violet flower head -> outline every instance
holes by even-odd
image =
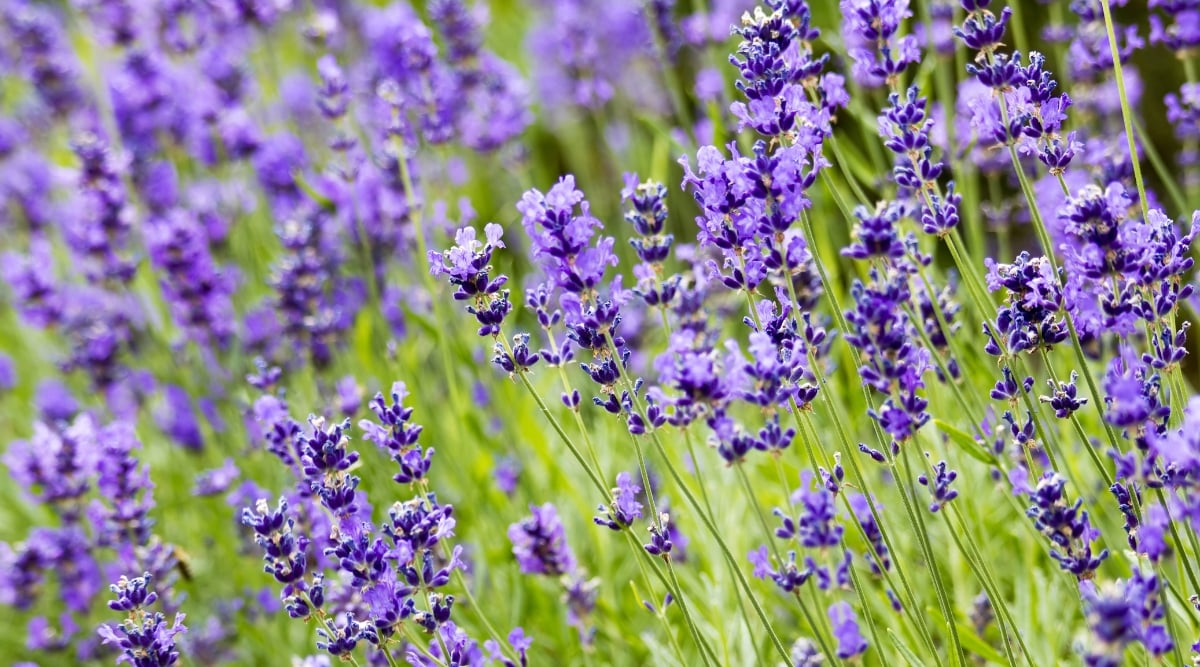
[[[600,505],[597,510],[604,515],[594,517],[593,521],[598,525],[617,531],[630,527],[636,519],[643,517],[642,504],[637,500],[642,489],[629,472],[622,472],[617,475],[616,481],[617,485],[612,491],[613,500],[610,505]]]
[[[271,509],[265,499],[259,499],[253,508],[247,507],[242,510],[241,523],[254,531],[255,541],[264,551],[264,571],[273,576],[278,582],[286,585],[295,584],[303,579],[308,565],[308,556],[306,552],[310,539],[295,530],[295,518],[288,512],[289,506],[284,496],[280,498],[275,509]]]
[[[467,227],[459,229],[455,236],[456,245],[444,252],[429,251],[428,258],[431,274],[435,276],[445,275],[450,283],[457,288],[453,296],[457,300],[470,302],[466,310],[474,316],[480,325],[477,335],[498,337],[503,321],[511,310],[510,291],[501,289],[508,280],[507,276],[501,275],[491,278],[492,269],[491,262],[494,251],[505,246],[502,240],[503,229],[498,224],[490,223],[485,228],[486,243],[477,240],[475,228]]]
[[[839,5],[842,15],[842,32],[846,38],[850,56],[854,61],[853,72],[855,79],[872,87],[894,84],[898,77],[909,65],[919,62],[921,54],[918,38],[913,34],[897,37],[904,20],[912,16],[908,0],[840,0]]]
[[[84,497],[93,486],[93,479],[99,465],[100,451],[96,424],[90,415],[81,415],[69,426],[54,428],[36,421],[31,439],[11,442],[3,457],[3,461],[15,481],[22,487],[24,492],[38,502],[47,505],[69,525],[82,517]]]
[[[625,175],[625,186],[622,191],[622,198],[629,206],[624,217],[632,226],[637,236],[629,240],[641,262],[633,271],[638,278],[637,286],[633,291],[650,306],[665,306],[673,300],[678,288],[679,277],[664,278],[663,264],[669,258],[675,235],[664,233],[668,215],[665,186],[655,181],[639,182],[636,174],[630,173]]]
[[[517,206],[522,215],[522,223],[531,241],[533,258],[543,269],[553,285],[565,292],[579,295],[581,299],[601,283],[606,267],[616,265],[617,258],[613,251],[614,238],[604,236],[593,246],[591,242],[594,235],[604,225],[590,213],[590,207],[582,192],[576,189],[574,176],[568,175],[563,177],[544,194],[536,189],[526,192]]]
[[[837,654],[840,659],[847,660],[863,653],[868,649],[868,644],[865,638],[861,634],[856,616],[851,606],[845,602],[839,602],[829,606],[828,613],[832,628],[834,637],[838,645]]]
[[[176,208],[160,216],[151,216],[145,227],[146,242],[153,264],[161,270],[160,279],[164,297],[170,305],[176,321],[181,324],[188,339],[203,345],[208,344],[223,347],[228,343],[234,331],[236,316],[231,299],[235,286],[228,272],[218,267],[211,254],[207,234],[200,221],[184,209]]]
[[[153,489],[148,465],[140,463],[134,454],[142,448],[131,423],[115,422],[100,430],[96,437],[101,451],[98,466],[97,488],[102,499],[94,501],[88,512],[97,529],[97,542],[105,547],[126,544],[136,547],[144,546],[150,542],[153,522],[149,515],[154,506]]]
[[[219,495],[227,491],[240,476],[241,472],[232,458],[226,458],[221,466],[203,471],[196,475],[193,490],[193,494],[200,497]]]
[[[929,508],[930,512],[936,513],[951,501],[958,497],[958,490],[950,488],[958,475],[957,471],[948,468],[946,461],[941,461],[933,465],[933,478],[924,473],[920,474],[917,479],[920,484],[928,488],[933,498]]]
[[[423,449],[418,440],[423,429],[419,424],[410,423],[413,408],[404,406],[403,401],[408,395],[407,386],[402,382],[395,382],[391,390],[391,403],[386,402],[382,393],[377,393],[369,404],[378,421],[360,420],[359,427],[364,433],[364,439],[372,442],[391,456],[400,469],[393,479],[400,484],[417,483],[424,479],[431,466],[434,449]]]
[[[999,309],[995,325],[988,323],[983,326],[989,340],[986,352],[998,356],[1051,347],[1066,340],[1070,336],[1064,319],[1062,289],[1049,260],[1042,256],[1033,258],[1026,252],[1022,252],[1012,264],[999,264],[990,259],[984,260],[987,268],[987,285],[990,291],[1006,290],[1006,299]]]
[[[14,2],[5,6],[0,18],[17,45],[20,56],[16,62],[22,72],[32,83],[41,101],[57,116],[64,118],[87,102],[87,96],[79,81],[79,65],[71,49],[70,40],[52,8],[25,2]]]
[[[1073,574],[1081,581],[1093,578],[1096,570],[1109,553],[1106,548],[1096,555],[1092,550],[1092,543],[1099,537],[1099,533],[1092,525],[1086,511],[1081,510],[1082,500],[1078,498],[1073,505],[1068,503],[1065,493],[1065,479],[1056,473],[1046,472],[1030,495],[1033,504],[1027,511],[1027,515],[1033,520],[1035,527],[1047,537],[1054,546],[1051,550],[1051,557],[1058,562],[1061,568]]]
[[[925,387],[923,376],[930,368],[929,353],[914,340],[913,324],[903,309],[909,301],[910,294],[905,277],[897,269],[887,269],[884,274],[873,268],[869,285],[856,280],[851,289],[855,308],[845,313],[850,330],[845,339],[862,352],[863,365],[859,370],[864,384],[888,396],[881,407],[867,411],[893,439],[892,448],[896,449],[929,421],[928,404],[922,393]]]
[[[567,542],[565,531],[554,506],[548,503],[541,506],[530,505],[531,515],[520,521],[509,526],[508,536],[512,544],[512,549],[522,573],[555,577],[575,572],[576,566],[576,559]]]
[[[602,106],[614,97],[631,60],[651,44],[646,23],[637,4],[626,0],[615,2],[599,2],[592,0],[565,2],[546,0],[540,3],[539,21],[528,34],[528,49],[537,65],[536,75],[539,98],[551,109],[578,107],[595,109]]]
[[[324,417],[310,416],[308,421],[310,429],[297,435],[296,443],[302,474],[312,492],[320,498],[323,505],[340,521],[349,521],[357,511],[355,500],[360,478],[348,472],[359,459],[359,453],[347,450],[349,436],[345,434],[350,425],[348,420],[327,427]]]
[[[1066,419],[1088,402],[1088,397],[1079,397],[1076,382],[1078,375],[1076,371],[1072,371],[1069,381],[1055,383],[1052,379],[1048,381],[1052,394],[1039,396],[1041,402],[1050,404],[1051,408],[1055,410],[1056,417],[1060,419]]]
[[[104,643],[120,650],[123,654],[117,662],[127,662],[138,667],[167,667],[177,663],[180,656],[177,650],[175,637],[187,631],[187,627],[183,624],[184,614],[176,614],[173,621],[169,623],[161,612],[148,610],[158,599],[151,586],[152,575],[148,573],[131,580],[123,576],[110,588],[116,597],[107,604],[112,610],[128,613],[130,617],[114,627],[105,623],[99,627],[98,633]]]
[[[510,457],[503,457],[495,463],[494,476],[496,487],[507,496],[511,497],[517,489],[520,478],[521,470],[521,465],[517,459]]]

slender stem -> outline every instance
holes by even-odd
[[[1113,60],[1114,76],[1117,88],[1130,158],[1133,168],[1136,185],[1139,196],[1139,202],[1144,218],[1148,217],[1148,205],[1145,186],[1143,180],[1133,127],[1133,118],[1128,99],[1120,56],[1111,13],[1110,0],[1100,0],[1111,56]]]
[[[945,589],[937,562],[933,553],[923,515],[916,505],[915,493],[910,503],[909,493],[912,475],[908,451],[911,448],[902,446],[902,454],[905,470],[905,477],[900,477],[895,457],[889,448],[885,450],[893,476],[900,491],[901,498],[917,535],[919,544],[922,549],[930,571],[930,577],[937,597],[948,625],[951,642],[960,665],[965,665],[965,656],[958,633],[952,604]]]
[[[783,557],[761,507],[755,500],[755,493],[742,463],[735,463],[733,466],[744,490],[748,501],[752,507],[764,533],[766,539],[776,559],[782,566]],[[793,596],[799,606],[820,646],[822,651],[832,664],[836,664],[840,662],[830,647],[819,626],[814,622],[810,611],[798,593]]]
[[[410,171],[403,138],[398,134],[394,134],[392,141],[407,205],[412,214],[411,222],[417,246],[418,256],[415,262],[415,268],[422,277],[428,294],[435,295],[437,291],[431,273],[423,267],[427,257],[427,247],[423,225],[423,203],[419,202]],[[450,345],[446,338],[440,298],[433,298],[433,309],[435,320],[435,328],[445,376],[447,381],[452,406],[460,406],[465,404],[461,399],[456,370],[451,360]]]
[[[702,474],[702,467],[697,457],[690,430],[685,426],[682,430],[697,482],[705,508],[709,515],[715,516]],[[748,633],[753,637],[753,629],[749,616],[746,612],[742,598],[739,594],[736,598],[739,609]],[[758,664],[764,664],[764,660],[757,642],[751,642],[752,647]],[[732,564],[726,563],[732,577],[734,568]]]
[[[744,592],[750,600],[755,611],[762,621],[775,648],[786,661],[790,660],[790,654],[776,633],[759,601],[751,589],[744,573],[736,567],[737,562],[715,523],[713,519],[706,514],[700,504],[687,486],[668,455],[666,448],[659,437],[657,429],[653,428],[641,407],[641,403],[620,361],[619,352],[610,334],[605,332],[606,340],[614,357],[620,378],[629,393],[634,408],[647,426],[648,432],[655,444],[672,479],[683,493],[690,506],[696,511],[705,527],[721,549],[723,557],[731,564]]]
[[[650,520],[652,524],[656,524],[661,531],[666,531],[666,525],[657,509],[641,443],[638,437],[630,432],[629,436],[634,445],[645,494],[650,508],[651,516]],[[676,590],[680,609],[690,630],[698,645],[703,645],[705,642],[689,610],[670,559],[668,556],[665,560],[667,570],[671,577]],[[704,658],[707,665],[708,659],[706,654]]]
[[[1032,667],[1038,664],[1032,657],[1025,643],[1023,634],[1017,626],[1012,614],[1002,596],[998,583],[979,547],[974,541],[973,534],[967,530],[960,513],[952,505],[945,517],[950,528],[949,532],[962,552],[977,563],[977,575],[981,569],[981,582],[988,591],[989,598],[993,606],[997,607],[1001,616],[1006,618],[1009,631],[1015,639],[1027,663]],[[1011,651],[1007,638],[1005,648],[1007,654]],[[966,538],[964,543],[962,537]]]
[[[588,475],[590,479],[600,493],[606,497],[610,494],[610,490],[605,485],[598,476],[596,472],[591,469],[576,445],[564,431],[536,390],[532,385],[524,373],[515,373],[538,405],[543,414],[551,424],[553,429]]]

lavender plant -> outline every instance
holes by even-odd
[[[501,666],[505,665],[1182,665],[1200,661],[1200,380],[1190,331],[1199,311],[1194,254],[1200,207],[1200,4],[1189,0],[960,0],[582,0],[299,3],[178,0],[9,1],[0,8],[0,455],[0,622],[0,664]]]

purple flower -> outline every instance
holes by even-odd
[[[231,298],[235,286],[231,275],[217,266],[210,252],[207,232],[189,211],[177,208],[160,215],[150,217],[145,228],[146,241],[153,263],[161,270],[160,279],[164,297],[170,305],[176,321],[183,327],[185,335],[198,343],[224,347],[233,335],[236,318]]]
[[[610,237],[602,237],[594,247],[591,242],[596,230],[602,229],[602,223],[590,214],[590,207],[582,192],[576,189],[574,176],[568,175],[563,177],[545,194],[535,189],[526,192],[517,207],[523,216],[522,223],[531,241],[533,257],[544,269],[554,286],[567,292],[581,295],[596,288],[601,281],[607,266],[616,266],[617,258],[612,251],[614,240]]]
[[[512,550],[522,573],[554,577],[575,572],[576,560],[567,542],[565,532],[554,505],[548,503],[541,506],[530,505],[531,516],[509,526],[507,535],[512,543]]]
[[[495,483],[497,487],[501,492],[510,497],[514,494],[519,483],[521,467],[519,463],[516,459],[509,457],[504,457],[496,462],[494,472]]]
[[[951,501],[958,497],[958,491],[949,487],[957,478],[957,472],[948,468],[945,460],[933,465],[934,475],[932,479],[927,475],[923,473],[918,476],[918,482],[922,485],[928,487],[934,499],[929,506],[930,511],[935,513]]]
[[[176,385],[167,385],[163,390],[163,402],[156,415],[160,427],[180,445],[187,449],[196,450],[203,448],[204,442],[200,426],[192,400],[186,390]]]
[[[350,522],[357,512],[356,491],[361,478],[348,472],[359,459],[358,453],[346,449],[349,439],[345,432],[349,427],[349,420],[328,427],[323,417],[309,416],[309,432],[301,432],[296,439],[296,447],[300,455],[299,461],[304,480],[311,491],[320,498],[322,504],[341,522]]]
[[[0,353],[0,392],[6,392],[11,390],[16,386],[18,379],[14,362],[10,356],[6,354]]]
[[[507,276],[499,275],[494,278],[490,275],[493,270],[491,263],[493,253],[496,249],[506,247],[501,239],[504,230],[498,225],[490,222],[485,228],[486,244],[477,240],[475,228],[467,227],[459,229],[455,236],[456,245],[443,253],[430,251],[428,257],[431,274],[435,276],[445,275],[451,284],[457,288],[453,296],[457,300],[470,302],[466,310],[473,315],[480,325],[478,336],[500,336],[502,323],[511,310],[510,291],[501,289],[508,280]]]
[[[97,486],[101,499],[94,501],[89,511],[90,518],[97,528],[97,541],[100,545],[113,547],[124,544],[136,547],[149,544],[154,523],[149,514],[154,505],[153,488],[149,473],[149,466],[139,462],[134,453],[142,448],[131,423],[115,422],[100,430],[95,437],[101,451],[97,466],[98,473]]]
[[[851,606],[845,602],[838,602],[828,607],[828,614],[832,627],[833,635],[838,645],[837,654],[839,658],[844,660],[852,658],[865,652],[868,647],[867,641],[860,633],[857,619]]]
[[[528,33],[528,49],[535,62],[539,97],[548,108],[555,109],[575,106],[598,109],[613,97],[622,82],[630,60],[651,44],[646,24],[636,4],[625,0],[615,3],[604,3],[593,0],[544,0],[538,13],[539,20]]]
[[[97,426],[90,415],[81,415],[69,426],[54,428],[35,421],[32,439],[12,442],[2,458],[13,478],[32,499],[47,505],[68,524],[76,523],[82,515],[84,497],[93,486],[93,478],[99,466],[100,452],[98,442]]]
[[[221,494],[228,490],[233,483],[240,475],[240,471],[232,458],[227,458],[220,467],[203,471],[196,476],[192,494],[199,496],[211,496]]]
[[[597,524],[618,531],[631,526],[634,520],[643,516],[642,505],[637,499],[642,490],[641,486],[637,484],[630,473],[623,472],[618,474],[616,479],[617,485],[613,490],[613,500],[609,506],[600,505],[597,511],[604,512],[603,516],[594,517],[593,521]]]
[[[359,423],[359,428],[364,431],[364,439],[371,441],[390,455],[401,470],[392,478],[399,484],[421,483],[432,465],[433,448],[425,449],[417,442],[422,430],[420,425],[409,423],[414,408],[403,406],[403,400],[408,394],[406,386],[403,382],[397,382],[392,385],[390,405],[379,392],[369,403],[371,410],[377,415],[378,422],[363,419]]]
[[[1027,515],[1033,520],[1035,527],[1047,537],[1053,545],[1050,556],[1057,561],[1062,569],[1072,573],[1081,581],[1093,578],[1096,570],[1109,553],[1107,548],[1095,555],[1092,550],[1092,543],[1099,537],[1099,533],[1091,524],[1087,512],[1080,509],[1083,500],[1077,499],[1074,504],[1068,504],[1065,492],[1065,481],[1058,473],[1046,472],[1030,495],[1033,504],[1027,511]]]
[[[1049,260],[1041,256],[1033,258],[1026,252],[1022,252],[1012,264],[999,264],[990,259],[985,260],[988,288],[992,291],[1006,290],[1006,301],[1000,306],[994,326],[990,323],[983,325],[989,340],[986,352],[998,356],[1051,347],[1066,340],[1070,336],[1062,316],[1063,300],[1062,290]]]
[[[849,54],[854,61],[853,72],[855,79],[872,87],[879,87],[886,83],[891,85],[908,66],[919,61],[921,54],[917,38],[914,34],[896,38],[903,21],[911,16],[908,0],[841,0],[839,5],[842,15],[842,32],[846,37]]]
[[[187,631],[187,627],[183,625],[184,614],[176,614],[172,623],[168,624],[162,612],[152,612],[147,609],[159,599],[151,586],[153,576],[148,572],[141,577],[130,579],[123,576],[110,588],[116,597],[107,604],[112,610],[128,613],[129,618],[115,626],[103,624],[97,630],[104,644],[120,649],[123,654],[116,662],[127,662],[138,667],[166,667],[177,663],[180,656],[176,648],[175,637]]]

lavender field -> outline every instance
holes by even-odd
[[[1200,198],[1200,0],[617,0],[0,0],[0,625],[0,665],[33,666],[729,666],[1200,666],[1200,366],[1191,327],[1200,312],[1194,256]]]

